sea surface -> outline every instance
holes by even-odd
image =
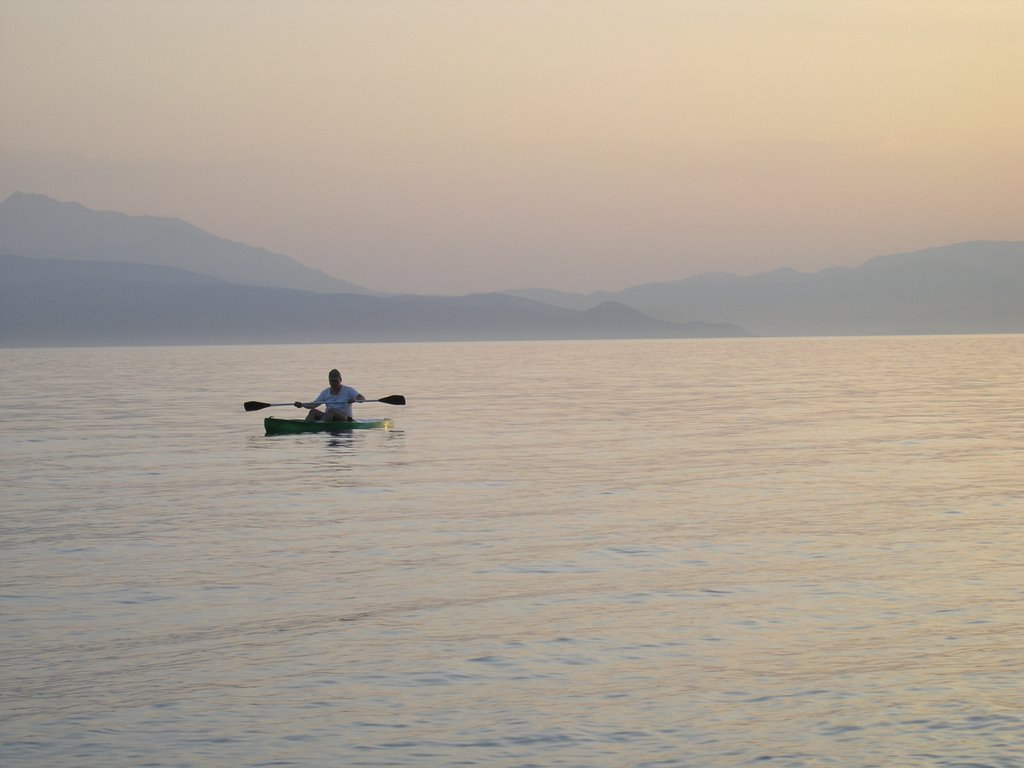
[[[1024,336],[920,337],[0,350],[0,764],[7,766],[652,766],[1024,766]],[[356,415],[393,417],[391,431],[266,437],[261,419],[300,415],[290,406],[245,413],[242,401],[313,399],[335,365],[368,399],[403,393],[409,405],[364,404]]]

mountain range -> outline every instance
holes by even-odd
[[[175,267],[245,285],[291,288],[323,293],[371,293],[366,289],[311,268],[287,256],[214,236],[180,219],[145,216],[132,216],[117,212],[92,210],[77,203],[58,201],[43,195],[16,192],[0,204],[0,252],[19,256],[138,263]]]
[[[605,302],[586,310],[568,309],[505,294],[480,294],[461,297],[379,296],[364,294],[328,294],[292,289],[242,285],[172,267],[118,262],[32,258],[0,254],[0,346],[34,346],[285,343],[300,342],[568,339],[721,337],[750,335],[742,329],[728,324],[675,323],[654,319],[623,305]]]
[[[0,204],[0,346],[56,346],[126,344],[164,344],[525,339],[672,338],[750,336],[746,330],[730,324],[680,323],[655,319],[624,305],[601,301],[581,311],[499,293],[455,297],[380,295],[311,269],[283,255],[218,238],[180,220],[102,212],[42,196],[16,193]]]
[[[975,241],[901,254],[876,257],[855,268],[838,267],[807,274],[786,268],[747,277],[712,272],[677,281],[640,285],[614,293],[572,294],[541,290],[514,291],[515,295],[582,310],[605,301],[621,302],[651,316],[680,323],[696,316],[709,323],[726,319],[762,336],[945,334],[972,333],[1024,333],[1024,242]]]
[[[1024,332],[1024,243],[980,241],[873,259],[856,268],[834,268],[811,274],[786,269],[745,277],[720,273],[637,286],[613,293],[572,294],[540,289],[460,296],[381,295],[312,269],[284,255],[216,237],[181,220],[96,211],[39,195],[16,193],[0,204],[0,346],[465,340],[504,339],[695,338],[761,335],[832,335]]]

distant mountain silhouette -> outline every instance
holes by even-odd
[[[180,268],[242,284],[273,287],[295,288],[326,293],[370,293],[366,289],[308,267],[286,256],[216,237],[182,220],[93,210],[73,202],[60,202],[43,195],[14,193],[0,204],[0,252],[32,257],[95,260],[152,264]]]
[[[677,281],[639,285],[614,293],[572,294],[540,289],[458,297],[383,296],[309,268],[288,257],[213,236],[181,220],[100,212],[38,195],[16,193],[0,204],[0,254],[12,254],[2,260],[0,344],[163,343],[365,340],[638,338],[1024,332],[1024,242],[973,242],[875,258],[856,268],[831,268],[813,274],[784,269],[746,277],[722,273],[704,274]]]
[[[697,317],[706,322],[732,321],[760,336],[995,333],[1024,333],[1024,242],[977,241],[875,258],[856,268],[832,268],[811,274],[785,269],[744,277],[721,273],[704,274],[678,281],[635,286],[616,293],[571,294],[547,290],[514,291],[509,293],[582,311],[605,301],[616,301],[663,320],[683,322]]]
[[[321,294],[300,290],[240,285],[183,270],[156,265],[0,256],[0,346],[39,346],[390,341],[721,337],[751,335],[732,324],[674,323],[652,319],[631,308],[607,303],[583,312],[501,294],[483,294],[460,297],[399,296],[384,297],[361,294]]]

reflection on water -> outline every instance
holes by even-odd
[[[5,668],[0,693],[4,765],[440,765],[733,766],[1018,765],[1024,746],[1021,603],[1024,596],[1021,389],[1024,336],[895,338],[0,351],[0,490],[4,580],[0,604]],[[289,401],[338,360],[366,396],[404,390],[410,406],[366,406],[368,414],[395,418],[394,430],[264,437],[261,418],[241,411],[243,400]],[[75,371],[76,420],[70,427],[58,409],[24,409],[25,394]],[[268,354],[293,365],[261,369]]]

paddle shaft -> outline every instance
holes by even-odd
[[[294,407],[295,401],[287,403],[265,403],[257,401],[247,401],[243,405],[245,411],[252,411],[259,410],[270,407],[279,407],[290,406]],[[349,403],[363,403],[378,402],[393,405],[405,405],[405,397],[402,395],[392,395],[381,398],[372,400],[350,400]],[[323,402],[316,401],[309,404],[313,407],[323,404]]]

